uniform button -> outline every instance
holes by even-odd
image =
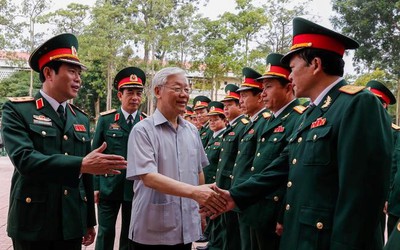
[[[289,189],[292,185],[292,182],[290,180],[287,184],[287,186]]]
[[[111,135],[114,137],[116,137],[116,134]]]
[[[63,138],[65,141],[68,140],[68,136],[66,135],[64,135]]]
[[[322,228],[323,230],[323,226],[324,226],[322,222],[317,222],[316,225],[317,229],[321,230]]]
[[[87,201],[87,197],[85,195],[84,200],[86,203]]]
[[[82,137],[82,141],[86,142],[84,141],[86,141],[85,137]]]
[[[221,150],[222,151],[224,151],[223,147]]]
[[[253,171],[254,171],[255,168],[253,167],[252,166],[250,170]]]
[[[400,231],[400,221],[397,225],[397,230]]]
[[[218,172],[219,170],[220,169],[215,170]]]
[[[68,153],[66,152],[63,154],[68,155]]]
[[[108,177],[108,174],[103,175],[106,177]]]
[[[279,197],[278,196],[274,196],[273,200],[277,202],[278,200],[279,202]]]
[[[286,210],[290,210],[290,205],[288,203],[285,208]]]
[[[272,141],[276,142],[277,140],[277,138],[273,138],[275,139]]]
[[[31,198],[29,197],[27,197],[25,201],[27,202],[25,203],[31,203]]]
[[[295,165],[297,163],[297,159],[296,158],[292,160],[292,164]]]
[[[302,141],[302,137],[299,137],[297,141],[299,143],[303,142]]]
[[[237,166],[237,163],[235,163],[234,166]]]
[[[232,175],[228,176],[232,179],[235,177]]]
[[[241,143],[242,142],[245,140],[241,139]]]
[[[265,138],[262,138],[261,141],[264,142],[265,140]]]
[[[315,134],[313,137],[314,142],[317,138],[317,135]]]
[[[216,179],[215,175],[214,177],[213,175],[213,179]]]
[[[257,157],[261,156],[260,155],[260,153],[257,153]]]
[[[42,136],[46,136],[47,135],[46,131],[43,131],[41,132]]]
[[[240,154],[240,151],[238,151],[238,154]]]
[[[64,190],[64,194],[65,196],[68,195],[68,190]]]
[[[219,161],[220,162],[223,160],[220,158]]]

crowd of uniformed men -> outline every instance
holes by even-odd
[[[346,49],[356,49],[359,45],[355,40],[304,19],[296,17],[293,22],[293,45],[286,55],[272,53],[267,56],[265,73],[261,74],[248,67],[243,68],[244,79],[240,86],[226,84],[224,99],[212,102],[207,96],[198,95],[180,116],[195,126],[209,162],[203,169],[204,182],[211,191],[200,207],[202,230],[201,241],[208,241],[207,246],[197,249],[254,250],[282,249],[327,250],[383,249],[385,227],[390,238],[384,249],[400,249],[400,173],[396,172],[400,165],[400,128],[392,122],[386,108],[397,100],[386,86],[377,80],[368,81],[367,88],[347,84],[343,77],[343,55]],[[98,120],[92,145],[90,141],[88,119],[82,111],[66,101],[75,97],[80,87],[80,72],[86,68],[77,57],[78,40],[71,34],[62,34],[51,39],[34,51],[29,60],[31,68],[39,73],[44,86],[35,97],[11,98],[4,106],[2,123],[5,147],[15,167],[12,182],[7,230],[15,249],[75,249],[93,243],[95,235],[94,203],[98,204],[98,228],[96,249],[113,249],[117,214],[122,210],[122,224],[119,242],[120,249],[188,249],[185,239],[173,248],[156,248],[145,241],[132,243],[128,238],[130,223],[133,232],[130,239],[147,239],[132,226],[133,179],[126,179],[128,140],[147,129],[131,132],[133,126],[147,117],[139,109],[146,80],[145,72],[136,67],[123,68],[115,77],[114,86],[121,104],[119,108],[103,112]],[[171,75],[167,75],[153,86],[158,100],[168,106],[159,106],[155,122],[175,108],[165,98],[189,98],[188,80],[173,68]],[[192,129],[191,125],[177,116],[174,129]],[[154,215],[163,215],[167,221],[171,215],[160,206]],[[140,196],[144,190],[135,182],[135,192],[142,199],[155,197]],[[180,225],[153,231],[176,230]],[[164,190],[160,193],[173,194],[179,191]],[[299,97],[308,98],[306,103],[300,103]],[[158,139],[142,137],[150,141]]]

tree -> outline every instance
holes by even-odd
[[[21,32],[21,25],[15,22],[16,15],[17,15],[16,11],[17,7],[9,0],[0,0],[0,50],[7,49],[14,49],[18,43],[18,36]]]
[[[357,64],[356,70],[359,72],[363,70],[366,71],[371,71],[377,68],[385,70],[389,75],[389,79],[397,82],[396,86],[391,89],[397,96],[397,100],[400,100],[400,92],[398,91],[400,86],[400,45],[400,1],[372,0],[359,1],[357,0],[332,0],[333,9],[339,14],[331,19],[336,28],[341,28],[344,34],[350,35],[358,40],[360,44],[360,48],[355,51],[354,60]],[[399,108],[399,101],[397,101],[396,122],[400,122],[398,114]]]

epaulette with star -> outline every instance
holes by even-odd
[[[293,107],[294,110],[300,114],[304,113],[304,112],[306,109],[307,108],[301,105],[296,105],[298,106]]]
[[[365,86],[349,85],[344,85],[346,86],[342,86],[339,90],[340,91],[348,94],[353,95],[361,91],[365,88]]]
[[[392,123],[392,128],[396,130],[400,130],[400,126],[396,125],[397,124]]]
[[[269,119],[271,117],[271,113],[267,112],[263,112],[262,115],[264,118],[265,119]]]
[[[100,113],[101,116],[103,116],[114,113],[118,110],[115,109],[110,109],[112,110],[108,110]]]
[[[240,122],[241,121],[244,125],[247,125],[249,122],[249,120],[245,118],[241,118]]]
[[[69,106],[77,110],[86,116],[87,116],[89,115],[80,108],[73,104],[69,103],[68,104]]]
[[[14,103],[28,102],[36,100],[34,98],[34,97],[29,96],[25,96],[23,97],[8,97],[9,100]]]

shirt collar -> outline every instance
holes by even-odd
[[[43,97],[44,98],[48,101],[54,110],[57,111],[57,110],[60,104],[61,105],[62,105],[65,111],[66,109],[65,110],[67,102],[68,101],[66,101],[62,103],[60,103],[53,98],[48,95],[41,89],[40,88],[40,93]]]
[[[336,85],[341,81],[344,79],[341,77],[339,77],[339,78],[323,90],[314,101],[315,102],[312,102],[314,104],[317,106],[318,106],[328,92]],[[310,99],[310,104],[311,104],[311,100]]]
[[[161,112],[157,109],[156,109],[152,116],[153,116],[154,121],[154,125],[157,126],[166,123],[170,124],[170,123]],[[182,126],[185,127],[186,125],[185,120],[180,116],[178,116],[178,126]]]
[[[215,138],[227,128],[225,127],[221,129],[220,130],[213,133],[213,138]]]
[[[251,117],[250,118],[250,119],[253,123],[254,121],[258,116],[261,112],[265,111],[265,108],[260,109],[256,114],[255,114]]]
[[[274,118],[276,118],[289,106],[292,102],[296,100],[297,99],[294,99],[288,103],[276,112],[274,113],[273,114]]]
[[[229,123],[232,127],[233,125],[242,115],[240,115],[238,116],[232,120],[230,121],[229,122]]]
[[[125,120],[127,120],[129,115],[131,115],[121,107],[121,111],[123,114],[125,118]],[[137,110],[131,114],[133,118],[135,118],[137,114],[138,110]]]

